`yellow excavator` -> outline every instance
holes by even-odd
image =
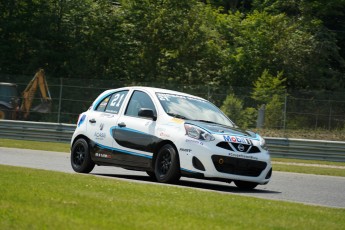
[[[22,99],[20,104],[20,98],[19,98],[17,89],[17,85],[12,83],[0,83],[0,119],[11,119],[15,120],[22,119],[27,120],[31,111],[42,113],[49,113],[51,110],[51,105],[52,101],[47,82],[46,81],[45,74],[43,69],[39,69],[34,76],[25,89],[22,94]],[[41,100],[41,104],[38,105],[31,109],[37,88],[40,90]]]

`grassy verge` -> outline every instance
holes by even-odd
[[[343,162],[335,162],[323,161],[307,160],[293,159],[277,158],[273,158],[272,160],[273,170],[276,171],[289,172],[300,173],[320,175],[337,176],[345,177],[345,163]],[[340,168],[335,168],[338,167]]]
[[[23,140],[5,139],[0,139],[0,147],[20,148],[25,149],[44,150],[49,151],[66,152],[70,152],[70,144],[66,143],[59,143],[47,142],[31,141]]]
[[[328,161],[312,160],[295,159],[287,158],[272,158],[272,161],[287,163],[293,163],[308,164],[312,164],[328,166],[338,166],[345,167],[345,162],[332,162]]]
[[[291,172],[298,173],[312,174],[319,175],[336,176],[345,177],[345,171],[342,167],[342,169],[334,168],[327,168],[308,166],[304,166],[288,165],[274,164],[273,162],[273,171]]]
[[[311,206],[301,204],[277,201],[269,201],[261,199],[182,188],[159,185],[133,183],[97,177],[5,166],[0,166],[0,229],[115,229],[270,229],[343,229],[345,222],[345,210]]]
[[[270,137],[280,137],[291,138],[308,139],[323,140],[340,141],[344,141],[345,139],[345,130],[343,129],[336,130],[314,129],[285,129],[287,130],[279,129],[254,129],[254,131],[258,132],[261,136]]]
[[[326,168],[309,166],[287,165],[275,164],[274,161],[288,163],[301,163],[322,165],[341,166],[345,167],[345,163],[337,162],[318,161],[306,160],[291,159],[277,158],[273,158],[273,167],[274,171],[280,171],[302,173],[321,175],[340,176],[345,177],[345,169],[330,168]],[[51,151],[64,152],[68,153],[70,150],[70,145],[66,143],[56,143],[44,142],[30,141],[20,140],[4,139],[0,139],[0,147],[5,147],[20,148],[29,149],[44,150]]]

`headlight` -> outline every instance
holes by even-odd
[[[186,132],[186,133],[189,137],[200,140],[207,141],[212,141],[216,139],[208,132],[196,126],[188,124],[186,124],[184,125]]]
[[[260,136],[259,137],[259,143],[262,149],[263,147],[264,150],[268,150],[268,147],[267,147],[265,139]]]

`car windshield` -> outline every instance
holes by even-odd
[[[236,125],[232,121],[227,118],[216,106],[209,102],[205,100],[197,98],[185,96],[185,95],[170,94],[164,93],[156,93],[157,96],[163,108],[168,115],[178,118],[189,120],[193,120],[206,122],[211,123],[215,123],[227,126],[233,127]]]

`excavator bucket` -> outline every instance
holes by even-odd
[[[23,100],[21,105],[20,110],[23,115],[23,119],[27,119],[31,111],[42,113],[49,113],[51,110],[51,101],[52,101],[48,87],[48,85],[45,78],[44,69],[39,69],[41,70],[37,71],[35,75],[32,80],[31,80],[22,94],[23,96]],[[32,104],[35,97],[35,93],[39,87],[41,98],[42,103],[32,108]]]
[[[38,105],[33,108],[32,107],[32,111],[42,113],[50,113],[51,111],[52,106],[51,101],[45,101],[47,102],[42,102],[42,103]]]

